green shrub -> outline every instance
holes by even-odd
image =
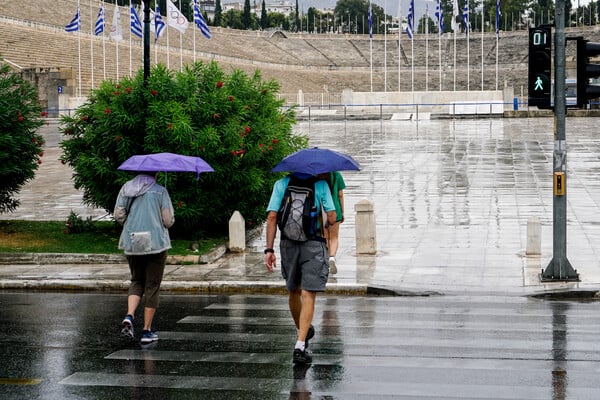
[[[117,170],[118,166],[132,155],[169,152],[201,157],[214,168],[215,173],[203,173],[197,181],[195,173],[162,173],[158,183],[165,184],[172,198],[176,214],[174,233],[226,233],[231,214],[236,210],[240,211],[249,225],[261,224],[266,215],[265,209],[273,183],[279,176],[270,172],[271,168],[285,156],[307,145],[307,138],[293,135],[292,127],[295,122],[294,110],[282,111],[283,102],[276,97],[279,87],[275,81],[264,81],[258,71],[251,77],[238,70],[227,75],[214,63],[196,63],[179,72],[172,72],[160,65],[153,68],[145,88],[142,70],[133,79],[125,78],[118,82],[105,81],[72,116],[63,117],[61,130],[68,138],[60,144],[63,150],[62,161],[73,167],[75,187],[84,191],[84,203],[112,212],[119,189],[123,183],[132,177],[132,173]]]
[[[39,104],[37,91],[33,85],[23,80],[19,74],[12,72],[8,64],[1,64],[0,69],[0,213],[13,212],[19,205],[19,200],[14,198],[25,183],[33,178],[43,155],[43,138],[35,132],[44,123],[40,117],[42,110]]]

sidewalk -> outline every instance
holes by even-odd
[[[300,122],[297,131],[310,136],[311,146],[330,147],[352,154],[361,164],[361,172],[344,173],[347,185],[345,193],[346,219],[340,231],[341,248],[337,256],[339,273],[329,279],[327,293],[363,295],[369,293],[424,295],[462,293],[500,295],[529,295],[552,291],[587,291],[593,293],[600,289],[600,186],[596,173],[600,143],[594,135],[597,118],[578,118],[568,122],[569,145],[568,259],[580,275],[580,283],[540,283],[538,276],[552,259],[552,186],[551,179],[553,139],[548,127],[552,126],[552,119],[498,119],[418,122],[408,121]],[[247,252],[240,254],[219,254],[204,264],[167,266],[163,285],[164,290],[192,293],[244,292],[249,293],[285,293],[279,270],[270,275],[263,264],[264,235],[249,241]],[[25,264],[5,260],[0,267],[0,289],[126,290],[130,272],[123,258],[76,257],[47,264],[49,255]],[[104,211],[89,209],[81,204],[81,193],[72,188],[69,168],[59,162],[58,134],[51,125],[44,133],[49,144],[36,178],[21,191],[21,207],[14,213],[3,215],[0,219],[64,219],[72,209],[83,217],[104,217]],[[366,198],[374,203],[376,215],[378,253],[372,256],[356,256],[355,250],[354,204]],[[542,222],[542,256],[525,258],[527,220],[537,216]]]

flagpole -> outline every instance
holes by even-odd
[[[194,64],[196,61],[196,29],[192,29],[193,31],[193,58]],[[195,12],[197,5],[197,4],[196,0],[194,0],[194,12]],[[200,10],[197,11],[200,12]],[[195,25],[195,20],[194,23]]]
[[[371,0],[369,1],[368,20],[369,27],[370,45],[370,91],[373,92],[373,60],[372,39],[372,7]]]
[[[130,20],[129,39],[129,76],[131,76],[132,70],[132,36],[133,36],[131,24],[131,8],[133,7],[132,2],[131,0],[130,0],[129,4]]]
[[[429,28],[428,4],[426,4],[425,17],[424,22],[425,20],[424,26],[425,24],[425,40],[426,44],[425,55],[425,62],[426,84],[425,88],[427,92],[428,90],[428,39],[429,31],[428,26]]]
[[[499,42],[499,29],[500,19],[499,21],[500,13],[500,0],[496,0],[496,78],[495,89],[498,90],[498,64],[499,48],[498,50]]]
[[[90,19],[91,33],[90,38],[91,36],[90,43],[91,65],[91,88],[94,89],[94,54],[93,50],[94,44],[95,26],[95,22],[93,18],[93,7],[92,0],[90,0],[89,5],[90,3]]]
[[[386,12],[387,8],[387,0],[385,0],[384,3],[384,92],[387,92],[387,16]]]
[[[183,70],[183,46],[182,35],[181,31],[179,31],[180,47],[180,70]],[[181,10],[182,9],[181,4],[181,0],[179,0],[178,5],[179,3],[179,5],[178,9]]]
[[[481,91],[485,90],[484,89],[484,44],[483,46],[484,39],[484,29],[485,19],[484,6],[484,2],[482,2],[481,5],[482,6],[481,13],[482,17],[481,22]]]
[[[103,80],[106,80],[106,36],[103,31],[102,41],[103,55]],[[104,16],[105,20],[104,24],[104,28],[106,28],[106,13],[105,4],[104,0],[102,0],[102,5],[104,12]]]
[[[169,11],[167,6],[167,25],[165,28],[167,31],[167,69],[170,69],[170,42],[169,38],[170,36],[169,32],[170,32],[168,20],[169,18]]]
[[[79,24],[78,35],[78,77],[79,97],[83,96],[82,95],[82,88],[81,67],[81,20],[77,23]],[[80,9],[80,0],[78,0],[78,5],[77,9],[79,14],[79,18],[81,18]]]
[[[402,91],[401,90],[401,48],[402,50],[401,43],[402,26],[401,21],[401,7],[402,3],[401,0],[398,0],[398,16],[397,14],[398,20],[398,92]]]

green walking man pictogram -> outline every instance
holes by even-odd
[[[535,83],[534,91],[539,91],[537,90],[543,91],[543,82],[540,76],[538,76]]]

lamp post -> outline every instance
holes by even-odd
[[[143,0],[144,7],[143,11],[144,15],[143,20],[144,27],[143,32],[143,54],[144,76],[144,86],[146,86],[150,75],[150,11],[149,0]]]

